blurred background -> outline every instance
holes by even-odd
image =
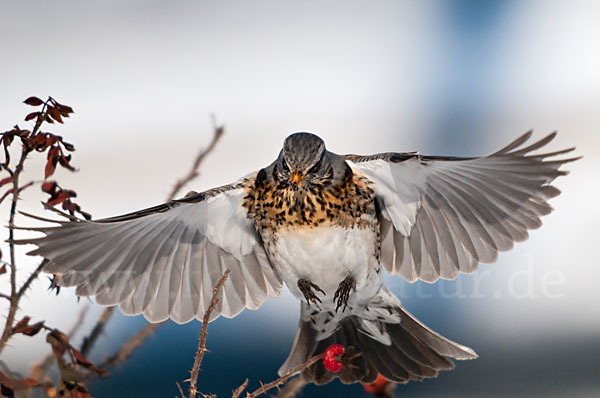
[[[124,213],[163,202],[176,180],[187,172],[196,153],[212,139],[211,112],[226,126],[225,135],[203,165],[200,178],[185,188],[201,190],[233,181],[272,162],[287,134],[301,130],[316,133],[337,153],[368,153],[417,150],[423,153],[468,156],[491,153],[533,127],[537,139],[557,129],[559,133],[550,150],[574,146],[583,159],[565,167],[572,173],[554,183],[564,193],[550,202],[557,211],[544,219],[544,226],[493,264],[480,266],[478,273],[435,284],[410,284],[395,276],[386,281],[410,312],[439,333],[475,349],[481,356],[435,378],[398,387],[396,396],[600,396],[600,265],[597,257],[600,184],[600,3],[593,1],[222,1],[37,2],[3,2],[0,6],[0,120],[7,131],[31,110],[21,102],[30,95],[51,96],[73,107],[76,112],[64,126],[47,127],[76,145],[73,164],[81,170],[74,174],[59,169],[56,176],[63,186],[78,190],[78,203],[97,218]],[[208,349],[199,378],[199,391],[227,396],[248,377],[252,388],[274,379],[292,344],[296,330],[299,305],[286,290],[280,298],[267,302],[259,311],[246,311],[234,319],[219,319],[209,326]],[[111,371],[111,377],[88,385],[96,397],[173,397],[189,374],[201,325],[194,322],[184,325],[164,324],[122,365]],[[85,305],[87,309],[82,330],[72,339],[79,344],[103,310],[65,288],[58,297],[48,290],[48,281],[42,276],[29,292],[18,313],[68,331]],[[99,363],[147,324],[143,317],[126,317],[115,311],[89,357]],[[1,361],[24,374],[50,350],[42,333],[33,338],[14,338]],[[303,397],[368,396],[359,385],[345,386],[336,382],[323,387],[306,386]],[[39,190],[31,190],[24,195],[21,209],[42,215]],[[40,156],[28,167],[29,178],[41,180],[44,160]],[[20,256],[21,280],[39,260]],[[0,276],[0,291],[8,291],[8,276]],[[29,220],[17,218],[17,224],[31,225]]]

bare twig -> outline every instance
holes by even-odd
[[[199,176],[199,168],[201,164],[207,155],[211,153],[222,136],[224,132],[224,126],[218,126],[213,115],[213,124],[214,134],[212,140],[209,144],[207,148],[200,151],[197,155],[190,170],[187,175],[177,181],[168,197],[168,201],[173,200],[180,190],[189,182],[198,176]]]
[[[306,362],[295,367],[291,369],[284,375],[278,379],[266,384],[261,383],[261,387],[251,393],[247,393],[246,398],[254,398],[260,395],[265,393],[269,390],[273,388],[277,387],[285,383],[291,376],[308,368],[323,358],[324,354],[322,353],[311,358]]]
[[[115,353],[101,364],[100,365],[101,368],[108,369],[123,362],[132,354],[134,350],[142,344],[148,337],[152,335],[155,330],[167,322],[163,322],[159,323],[150,323],[140,330],[123,345],[120,350]]]
[[[247,378],[242,385],[241,385],[233,391],[232,398],[238,398],[245,389],[247,388],[249,380]]]
[[[193,366],[191,371],[189,397],[194,398],[196,397],[197,389],[197,379],[201,363],[206,349],[207,329],[211,313],[214,309],[219,301],[217,297],[220,290],[223,286],[231,270],[227,269],[214,288],[211,301],[204,315],[202,325],[198,347]]]
[[[37,278],[42,269],[46,264],[48,262],[45,258],[29,276],[27,280],[25,282],[21,287],[17,293],[17,297],[20,299],[26,291],[30,286],[33,281]]]
[[[80,350],[83,355],[87,356],[89,352],[95,343],[98,338],[103,332],[105,327],[113,312],[115,307],[108,307],[104,309],[95,325],[88,336],[84,338]]]
[[[176,382],[176,384],[181,395],[181,398],[186,398],[182,388],[180,384],[178,383],[180,382]]]

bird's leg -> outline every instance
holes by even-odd
[[[304,296],[309,306],[311,302],[319,309],[320,309],[319,303],[321,303],[321,299],[316,296],[313,289],[319,291],[325,295],[325,292],[317,285],[306,279],[302,279],[304,278],[298,280],[297,284],[299,289]]]
[[[339,285],[335,293],[333,300],[336,304],[336,313],[339,308],[343,305],[342,313],[346,309],[349,297],[350,292],[355,288],[355,279],[351,276],[347,276]]]

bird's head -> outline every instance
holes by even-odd
[[[275,174],[279,180],[288,182],[292,187],[297,188],[309,186],[312,184],[322,183],[330,174],[331,166],[323,140],[317,136],[313,134],[301,132],[288,136],[284,142],[283,147],[276,162]]]

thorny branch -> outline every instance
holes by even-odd
[[[300,375],[299,377],[295,377],[289,380],[285,386],[280,390],[276,398],[293,398],[297,396],[301,392],[303,388],[306,384],[306,382]]]
[[[203,319],[198,348],[195,358],[193,366],[191,371],[189,395],[190,398],[195,398],[197,393],[197,379],[201,363],[206,349],[207,329],[211,313],[214,309],[219,301],[217,296],[220,290],[223,286],[228,277],[230,271],[228,268],[213,289],[213,293],[211,301],[204,315]]]
[[[1,353],[11,335],[12,328],[14,323],[14,318],[17,310],[20,297],[17,287],[16,278],[17,271],[14,240],[14,228],[15,230],[14,220],[16,213],[20,190],[19,180],[22,172],[25,161],[32,148],[28,147],[27,145],[23,144],[20,158],[16,168],[11,174],[12,178],[12,198],[8,225],[9,233],[8,244],[9,242],[10,262],[10,305],[3,332],[0,341],[0,353]],[[37,133],[46,117],[38,117],[32,131],[29,135],[30,138]],[[53,99],[49,98],[44,104],[40,114],[45,115],[49,102]],[[4,167],[8,169],[8,164]]]
[[[21,299],[22,296],[27,290],[31,284],[39,275],[42,269],[46,264],[47,260],[44,259],[29,276],[27,280],[25,282],[21,287],[17,293],[17,297]]]
[[[261,387],[260,387],[251,393],[247,393],[246,398],[254,398],[260,395],[265,393],[271,389],[279,386],[285,383],[291,377],[295,374],[303,371],[322,359],[324,355],[324,353],[314,356],[304,363],[297,366],[291,369],[285,374],[281,377],[269,383],[265,384],[261,383]]]
[[[241,385],[233,391],[233,393],[232,398],[238,398],[241,394],[247,387],[249,382],[247,378],[242,385]]]
[[[115,307],[106,307],[102,312],[97,322],[91,331],[89,335],[84,338],[80,350],[83,355],[87,355],[95,342],[102,333],[105,327],[113,312]]]

